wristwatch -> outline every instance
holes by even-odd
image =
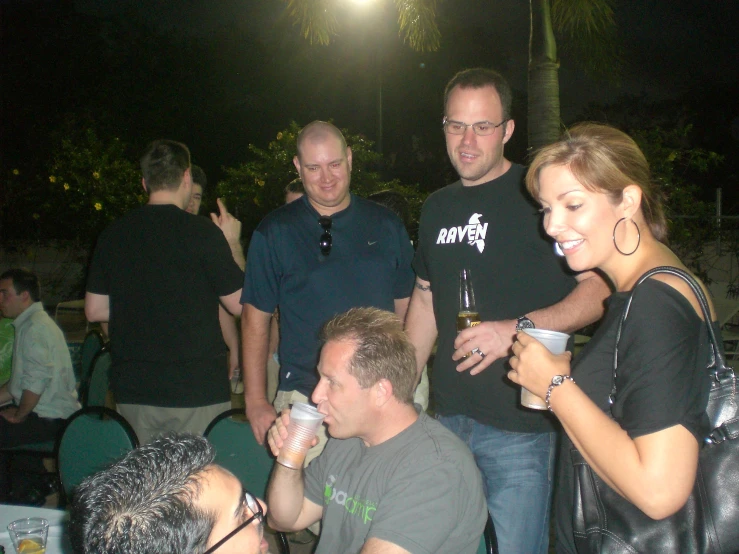
[[[575,381],[571,376],[567,375],[555,375],[552,379],[551,383],[548,388],[545,398],[545,402],[547,409],[551,412],[550,400],[551,394],[554,388],[563,384],[567,380],[571,381],[574,385]]]
[[[536,329],[535,325],[532,320],[531,320],[525,315],[524,315],[517,318],[516,329],[516,333],[525,329]]]

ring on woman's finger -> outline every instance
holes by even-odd
[[[473,348],[470,353],[472,354],[476,354],[480,355],[481,358],[484,359],[486,355],[478,348]]]

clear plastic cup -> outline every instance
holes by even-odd
[[[317,411],[313,406],[303,403],[294,403],[291,409],[290,416],[290,422],[288,426],[288,436],[281,449],[276,461],[285,467],[297,469],[302,467],[307,453],[316,434],[325,416]]]
[[[8,526],[8,532],[15,549],[18,554],[45,554],[49,523],[45,518],[25,518],[11,522]]]
[[[523,331],[539,341],[553,354],[563,354],[566,350],[568,341],[570,336],[568,334],[550,330],[540,329],[524,329]],[[547,408],[545,400],[535,395],[524,387],[521,388],[521,404],[527,408],[539,410],[546,410]]]

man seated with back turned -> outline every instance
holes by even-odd
[[[370,554],[437,553],[472,554],[476,552],[488,516],[480,473],[469,450],[456,436],[414,406],[412,399],[416,380],[415,351],[395,314],[374,308],[355,308],[335,317],[326,324],[322,333],[323,344],[318,367],[320,380],[312,395],[331,436],[325,449],[306,469],[291,469],[276,463],[268,489],[271,527],[285,531],[300,530],[321,519],[323,527],[316,553]],[[273,453],[278,455],[286,437],[290,414],[286,409],[269,430],[268,441]]]
[[[234,475],[214,463],[215,451],[205,438],[186,434],[163,436],[129,453],[113,466],[86,479],[78,488],[73,498],[69,528],[74,552],[81,554],[208,554],[267,554],[268,546],[263,536],[263,522],[266,506],[258,499],[245,490]]]

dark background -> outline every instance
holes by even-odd
[[[145,2],[118,0],[0,0],[0,164],[4,170],[24,164],[40,173],[65,119],[82,124],[91,121],[106,133],[126,141],[136,156],[151,139],[167,137],[188,143],[195,162],[203,166],[212,182],[223,176],[223,166],[235,166],[247,160],[249,143],[263,147],[293,120],[302,125],[314,119],[331,119],[339,126],[375,139],[378,54],[383,77],[385,174],[433,190],[454,178],[444,150],[441,128],[443,86],[456,71],[473,66],[495,67],[509,78],[515,90],[516,133],[507,153],[514,161],[526,160],[526,89],[529,21],[528,0],[446,0],[438,3],[438,23],[443,34],[439,52],[415,53],[398,36],[392,1],[359,6],[348,0],[340,15],[341,35],[329,46],[310,46],[283,15],[284,3],[277,0],[149,0]],[[559,42],[562,121],[567,125],[587,115],[620,124],[628,113],[630,125],[657,119],[667,124],[692,122],[696,144],[723,154],[727,159],[705,187],[724,186],[729,201],[736,187],[739,122],[736,30],[738,22],[736,2],[620,0],[614,4],[624,64],[619,81],[596,80],[581,70],[563,42]]]

